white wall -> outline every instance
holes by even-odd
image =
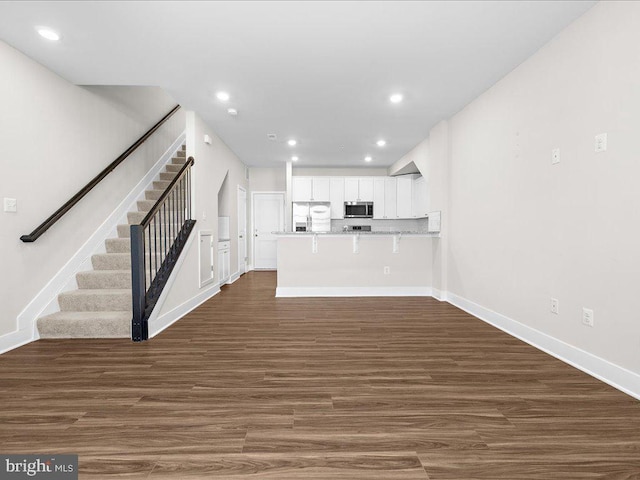
[[[251,167],[249,170],[249,188],[251,192],[260,191],[286,191],[286,168],[284,164],[282,167],[273,167],[269,168]]]
[[[202,120],[195,112],[187,112],[187,156],[193,156],[195,161],[192,173],[194,218],[196,222],[189,247],[182,254],[183,260],[159,313],[161,322],[163,316],[172,318],[176,315],[185,313],[218,291],[217,264],[217,245],[214,256],[215,270],[215,282],[200,289],[199,262],[198,230],[214,231],[214,243],[217,242],[218,192],[225,178],[228,184],[229,191],[227,207],[230,219],[231,253],[231,273],[237,272],[238,263],[237,212],[237,185],[248,188],[245,176],[245,166],[238,158]],[[205,133],[212,139],[211,145],[205,144],[203,140]]]
[[[640,375],[640,318],[635,303],[640,287],[640,236],[638,180],[640,176],[638,137],[640,122],[640,2],[601,2],[562,32],[548,44],[449,121],[431,131],[426,159],[440,158],[432,163],[415,161],[434,186],[433,175],[443,175],[450,188],[439,199],[443,207],[443,228],[447,233],[444,284],[449,293],[495,316],[507,318],[552,346],[584,360],[601,359],[594,364],[618,366]],[[608,151],[594,153],[594,135],[608,133]],[[591,328],[581,324],[583,306],[595,310],[595,326]],[[551,165],[551,149],[561,148],[561,163]],[[550,297],[560,300],[559,316],[550,313]],[[434,141],[438,143],[439,154],[433,153]]]
[[[0,41],[0,105],[0,139],[3,150],[0,160],[0,197],[17,198],[18,213],[0,213],[0,306],[0,344],[5,343],[2,338],[17,330],[17,316],[45,286],[116,207],[184,129],[184,113],[179,112],[148,142],[122,164],[54,226],[34,243],[26,244],[19,240],[20,235],[29,233],[72,196],[170,110],[176,103],[159,88],[127,87],[98,87],[84,88],[73,85],[4,43]]]

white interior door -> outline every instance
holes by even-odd
[[[277,269],[277,238],[272,232],[284,231],[284,209],[285,197],[284,193],[253,193],[253,197],[254,259],[254,269]]]
[[[247,241],[246,236],[247,226],[246,203],[247,199],[246,194],[246,190],[238,185],[238,193],[237,191],[238,199],[238,274],[241,275],[246,272],[247,248]]]

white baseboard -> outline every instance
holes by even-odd
[[[57,298],[60,293],[74,287],[76,273],[87,269],[93,254],[104,251],[104,243],[106,239],[111,237],[121,219],[126,217],[127,212],[133,210],[136,203],[173,155],[185,141],[185,132],[183,132],[165,152],[155,164],[88,239],[69,260],[31,301],[18,316],[18,331],[25,331],[30,332],[31,340],[36,340],[38,336],[36,322],[42,315],[58,311]]]
[[[149,338],[154,337],[189,313],[200,305],[220,292],[219,286],[217,284],[201,292],[197,295],[166,313],[149,322]]]
[[[232,274],[226,284],[231,284],[238,280],[240,278],[241,274],[239,271],[236,271],[236,272]]]
[[[17,330],[0,336],[0,354],[2,354],[26,344],[34,340],[33,335],[31,330]]]
[[[631,396],[640,400],[640,375],[610,362],[521,323],[472,302],[448,291],[446,296],[449,303],[525,342],[594,377]]]
[[[436,299],[442,302],[443,301],[447,301],[447,292],[434,288],[432,288],[432,296]]]
[[[431,287],[276,287],[276,297],[369,297],[374,296],[378,297],[395,296],[432,296],[432,291]]]

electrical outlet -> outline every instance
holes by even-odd
[[[582,323],[587,326],[594,327],[594,314],[593,310],[585,308],[583,308],[583,312]]]
[[[556,314],[556,315],[559,314],[559,303],[558,299],[552,298],[551,299],[551,313]]]
[[[558,148],[554,148],[552,151],[552,164],[556,164],[560,163],[560,149]]]
[[[607,135],[606,133],[602,133],[595,136],[595,151],[598,152],[602,152],[607,150]]]
[[[384,275],[389,275],[390,273],[390,267],[388,266],[384,266],[383,273],[384,271]]]
[[[4,212],[8,212],[13,213],[17,212],[17,199],[13,198],[6,198],[6,197],[2,200],[4,200]]]

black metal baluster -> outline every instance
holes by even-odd
[[[154,235],[154,262],[156,273],[158,269],[157,246],[157,214],[153,217]]]

